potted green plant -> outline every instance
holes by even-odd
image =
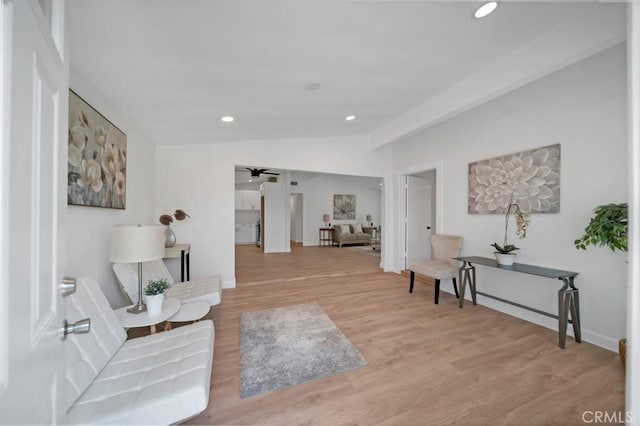
[[[516,223],[517,227],[516,234],[520,239],[525,238],[528,225],[530,221],[528,213],[523,212],[517,203],[513,202],[508,205],[505,215],[505,229],[504,242],[502,246],[495,242],[490,245],[496,249],[494,253],[498,264],[508,266],[513,265],[517,253],[513,253],[520,248],[512,244],[508,244],[508,229],[510,216],[514,211],[516,218]]]
[[[578,249],[586,250],[589,245],[607,247],[613,251],[620,251],[627,252],[628,242],[628,203],[609,203],[611,204],[601,205],[594,210],[594,214],[586,228],[582,236],[574,241],[574,245]],[[619,355],[624,366],[626,357],[626,339],[622,338],[619,342]]]
[[[169,282],[165,279],[160,279],[158,280],[150,280],[148,285],[144,289],[145,300],[147,307],[147,312],[149,316],[157,315],[161,313],[164,301],[164,294],[169,287]]]
[[[619,250],[626,252],[627,248],[628,214],[628,207],[627,203],[614,204],[600,205],[594,210],[595,216],[591,218],[582,236],[574,241],[576,248],[584,250],[590,245],[597,245],[603,247],[608,247],[613,251]]]

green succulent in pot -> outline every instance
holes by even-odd
[[[162,294],[169,288],[169,282],[165,279],[160,279],[158,280],[150,280],[148,285],[144,288],[144,294],[147,296],[152,296]]]

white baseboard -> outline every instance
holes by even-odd
[[[236,280],[235,278],[231,280],[222,281],[221,285],[223,289],[228,288],[236,288]]]
[[[477,302],[478,304],[495,310],[553,330],[558,332],[558,320],[508,304],[477,294]],[[582,340],[616,353],[618,352],[618,340],[586,329],[582,328]],[[570,324],[567,330],[567,336],[574,337],[573,330]],[[470,293],[465,296],[465,303],[472,303]],[[442,291],[453,294],[452,291],[441,289]]]

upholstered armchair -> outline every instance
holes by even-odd
[[[458,267],[457,262],[454,258],[460,256],[462,246],[463,238],[458,236],[442,235],[432,235],[431,240],[432,254],[433,260],[427,260],[410,263],[410,282],[409,293],[413,292],[415,273],[435,279],[435,304],[439,303],[440,280],[444,279],[452,279],[456,297],[459,297],[456,282],[456,277],[458,273]]]

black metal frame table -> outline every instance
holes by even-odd
[[[185,243],[181,244],[176,244],[171,247],[165,247],[165,253],[163,258],[181,258],[181,282],[185,282],[185,263],[186,265],[186,273],[187,281],[191,280],[190,279],[190,243]]]
[[[455,259],[464,262],[459,269],[460,290],[459,307],[463,307],[466,285],[469,284],[473,304],[476,305],[476,294],[478,294],[559,320],[559,346],[564,349],[568,324],[572,322],[575,341],[581,343],[581,337],[579,303],[579,290],[575,286],[574,279],[580,273],[518,263],[508,266],[498,264],[496,260],[489,258],[474,256],[468,257],[456,257]],[[549,313],[517,303],[481,292],[476,290],[476,283],[475,268],[473,264],[485,266],[503,270],[522,273],[560,280],[564,283],[558,292],[558,315]]]

